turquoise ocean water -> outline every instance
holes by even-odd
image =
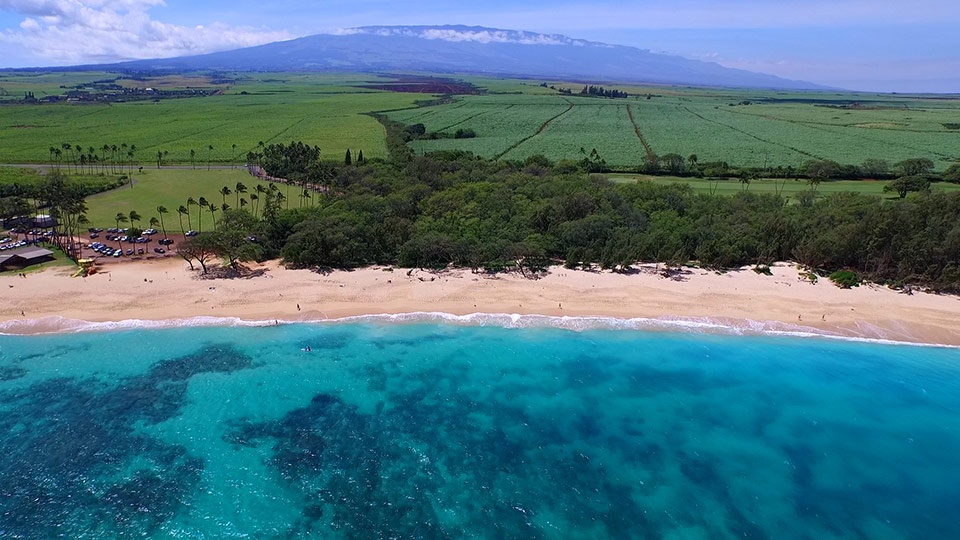
[[[582,330],[362,320],[351,322],[250,327],[191,327],[0,337],[0,538],[798,538],[957,538],[960,529],[960,350],[779,336],[710,335],[597,328]]]

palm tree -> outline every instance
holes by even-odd
[[[208,164],[208,170],[210,170],[210,164],[212,157],[212,152],[214,148],[212,144],[208,146],[208,161],[207,166]]]
[[[132,226],[139,228],[137,224],[139,223],[142,218],[140,214],[134,210],[131,210],[129,214],[129,219]]]
[[[190,149],[190,156],[191,166],[194,170],[196,168],[195,165],[195,156],[196,152],[194,149]]]
[[[128,221],[128,217],[122,212],[118,212],[115,217],[116,223],[116,228],[119,229],[120,227],[120,223],[125,223]],[[120,240],[121,235],[118,234],[116,238],[117,238],[118,244],[121,251],[123,250],[122,243]]]
[[[82,169],[79,164],[80,159],[83,155],[83,147],[78,144],[74,146],[74,154],[75,158],[78,162],[78,171],[82,171]]]
[[[188,197],[188,198],[186,202],[186,206],[188,211],[187,215],[188,221],[188,229],[192,230],[192,225],[189,212],[191,206],[198,205],[198,202],[191,197]]]
[[[216,205],[212,203],[208,204],[208,208],[211,214],[211,218],[213,222],[213,227],[216,227],[215,213],[218,209]]]
[[[76,164],[76,169],[78,173],[82,171],[81,159],[83,156],[83,148],[79,144],[74,146],[72,150],[74,155],[74,160]]]
[[[240,207],[240,198],[241,194],[247,193],[247,187],[241,182],[237,182],[235,186],[235,192],[237,196],[237,206]]]
[[[70,168],[70,161],[74,161],[71,155],[73,150],[73,146],[69,143],[61,143],[61,147],[64,152],[65,150],[68,160],[68,172]]]
[[[106,164],[107,158],[107,154],[110,150],[110,144],[104,144],[100,147],[103,155],[102,157],[101,172],[104,173],[105,171]]]
[[[198,232],[202,232],[202,212],[209,204],[205,198],[201,196],[198,201],[199,210],[198,215]]]
[[[182,222],[183,215],[187,215],[188,219],[188,225],[189,223],[189,210],[184,206],[182,205],[178,207],[177,211],[182,234],[186,234],[185,233]]]
[[[242,209],[248,204],[249,204],[246,198],[240,198],[238,200],[238,206],[241,210]]]
[[[232,193],[232,192],[228,186],[223,186],[219,191],[222,196],[222,204],[226,204],[225,201],[225,197],[230,194]]]
[[[167,208],[161,205],[156,208],[160,218],[160,225],[163,232],[164,238],[166,241],[167,237],[163,220],[163,215],[169,212],[168,211]]]
[[[256,189],[256,194],[259,196],[255,199],[254,198],[252,194],[251,196],[251,200],[257,200],[261,199],[259,198],[268,192],[268,191],[263,185],[258,183]],[[256,211],[255,209],[255,213],[256,215]]]
[[[79,234],[69,234],[69,238],[74,241],[72,242],[73,248],[72,252],[75,254],[71,257],[75,262],[80,258],[81,254],[82,246]],[[78,229],[86,226],[91,223],[85,214],[80,214],[77,218],[77,225]]]
[[[126,153],[128,160],[127,159],[128,169],[128,173],[132,171],[134,164],[134,160],[136,149],[137,149],[135,144],[130,144],[128,148]]]
[[[257,193],[251,193],[249,197],[251,202],[254,203],[254,209],[253,214],[255,218],[258,212],[259,200],[260,198]]]

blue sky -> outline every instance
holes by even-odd
[[[560,0],[457,2],[453,0],[405,2],[377,0],[337,0],[318,2],[283,0],[0,0],[0,67],[49,66],[204,53],[365,25],[463,24],[561,34],[576,38],[633,46],[826,85],[859,90],[909,92],[960,92],[960,7],[955,0],[663,0],[568,2]]]

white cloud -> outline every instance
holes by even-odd
[[[907,2],[900,0],[651,0],[629,3],[600,0],[587,6],[580,2],[559,2],[547,9],[520,4],[514,9],[492,13],[476,12],[474,21],[483,21],[493,17],[517,27],[532,29],[548,28],[557,31],[574,34],[581,29],[740,29],[763,28],[828,28],[879,25],[905,25],[929,23],[960,22],[960,13],[954,0],[914,0]]]
[[[559,35],[550,35],[523,31],[488,29],[464,29],[449,27],[362,27],[342,29],[332,32],[337,35],[368,34],[382,36],[401,36],[418,37],[423,39],[456,42],[476,42],[485,44],[494,43],[514,43],[528,45],[599,45],[581,40],[576,40]]]
[[[286,33],[264,31],[247,27],[235,27],[219,23],[189,27],[164,23],[153,19],[148,12],[151,8],[164,6],[163,0],[0,0],[0,9],[15,12],[25,17],[16,29],[8,29],[0,33],[0,41],[18,45],[28,52],[38,63],[53,64],[71,64],[108,62],[132,59],[167,57],[205,53],[255,45],[290,38]]]

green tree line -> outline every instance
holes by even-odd
[[[349,268],[375,264],[393,264],[409,267],[439,268],[452,265],[481,271],[534,270],[549,264],[622,270],[639,261],[679,264],[692,261],[719,269],[791,259],[827,274],[841,269],[854,271],[863,278],[894,285],[917,284],[939,291],[960,292],[960,195],[925,191],[899,201],[848,193],[803,198],[796,205],[777,195],[742,192],[730,197],[696,193],[687,185],[619,184],[600,179],[566,163],[554,164],[540,156],[522,162],[482,160],[468,153],[454,151],[417,156],[404,163],[370,162],[362,166],[325,164],[327,188],[313,205],[274,210],[248,222],[242,236],[256,236],[260,257],[281,256],[288,266]],[[316,169],[316,163],[306,163],[305,171]]]

